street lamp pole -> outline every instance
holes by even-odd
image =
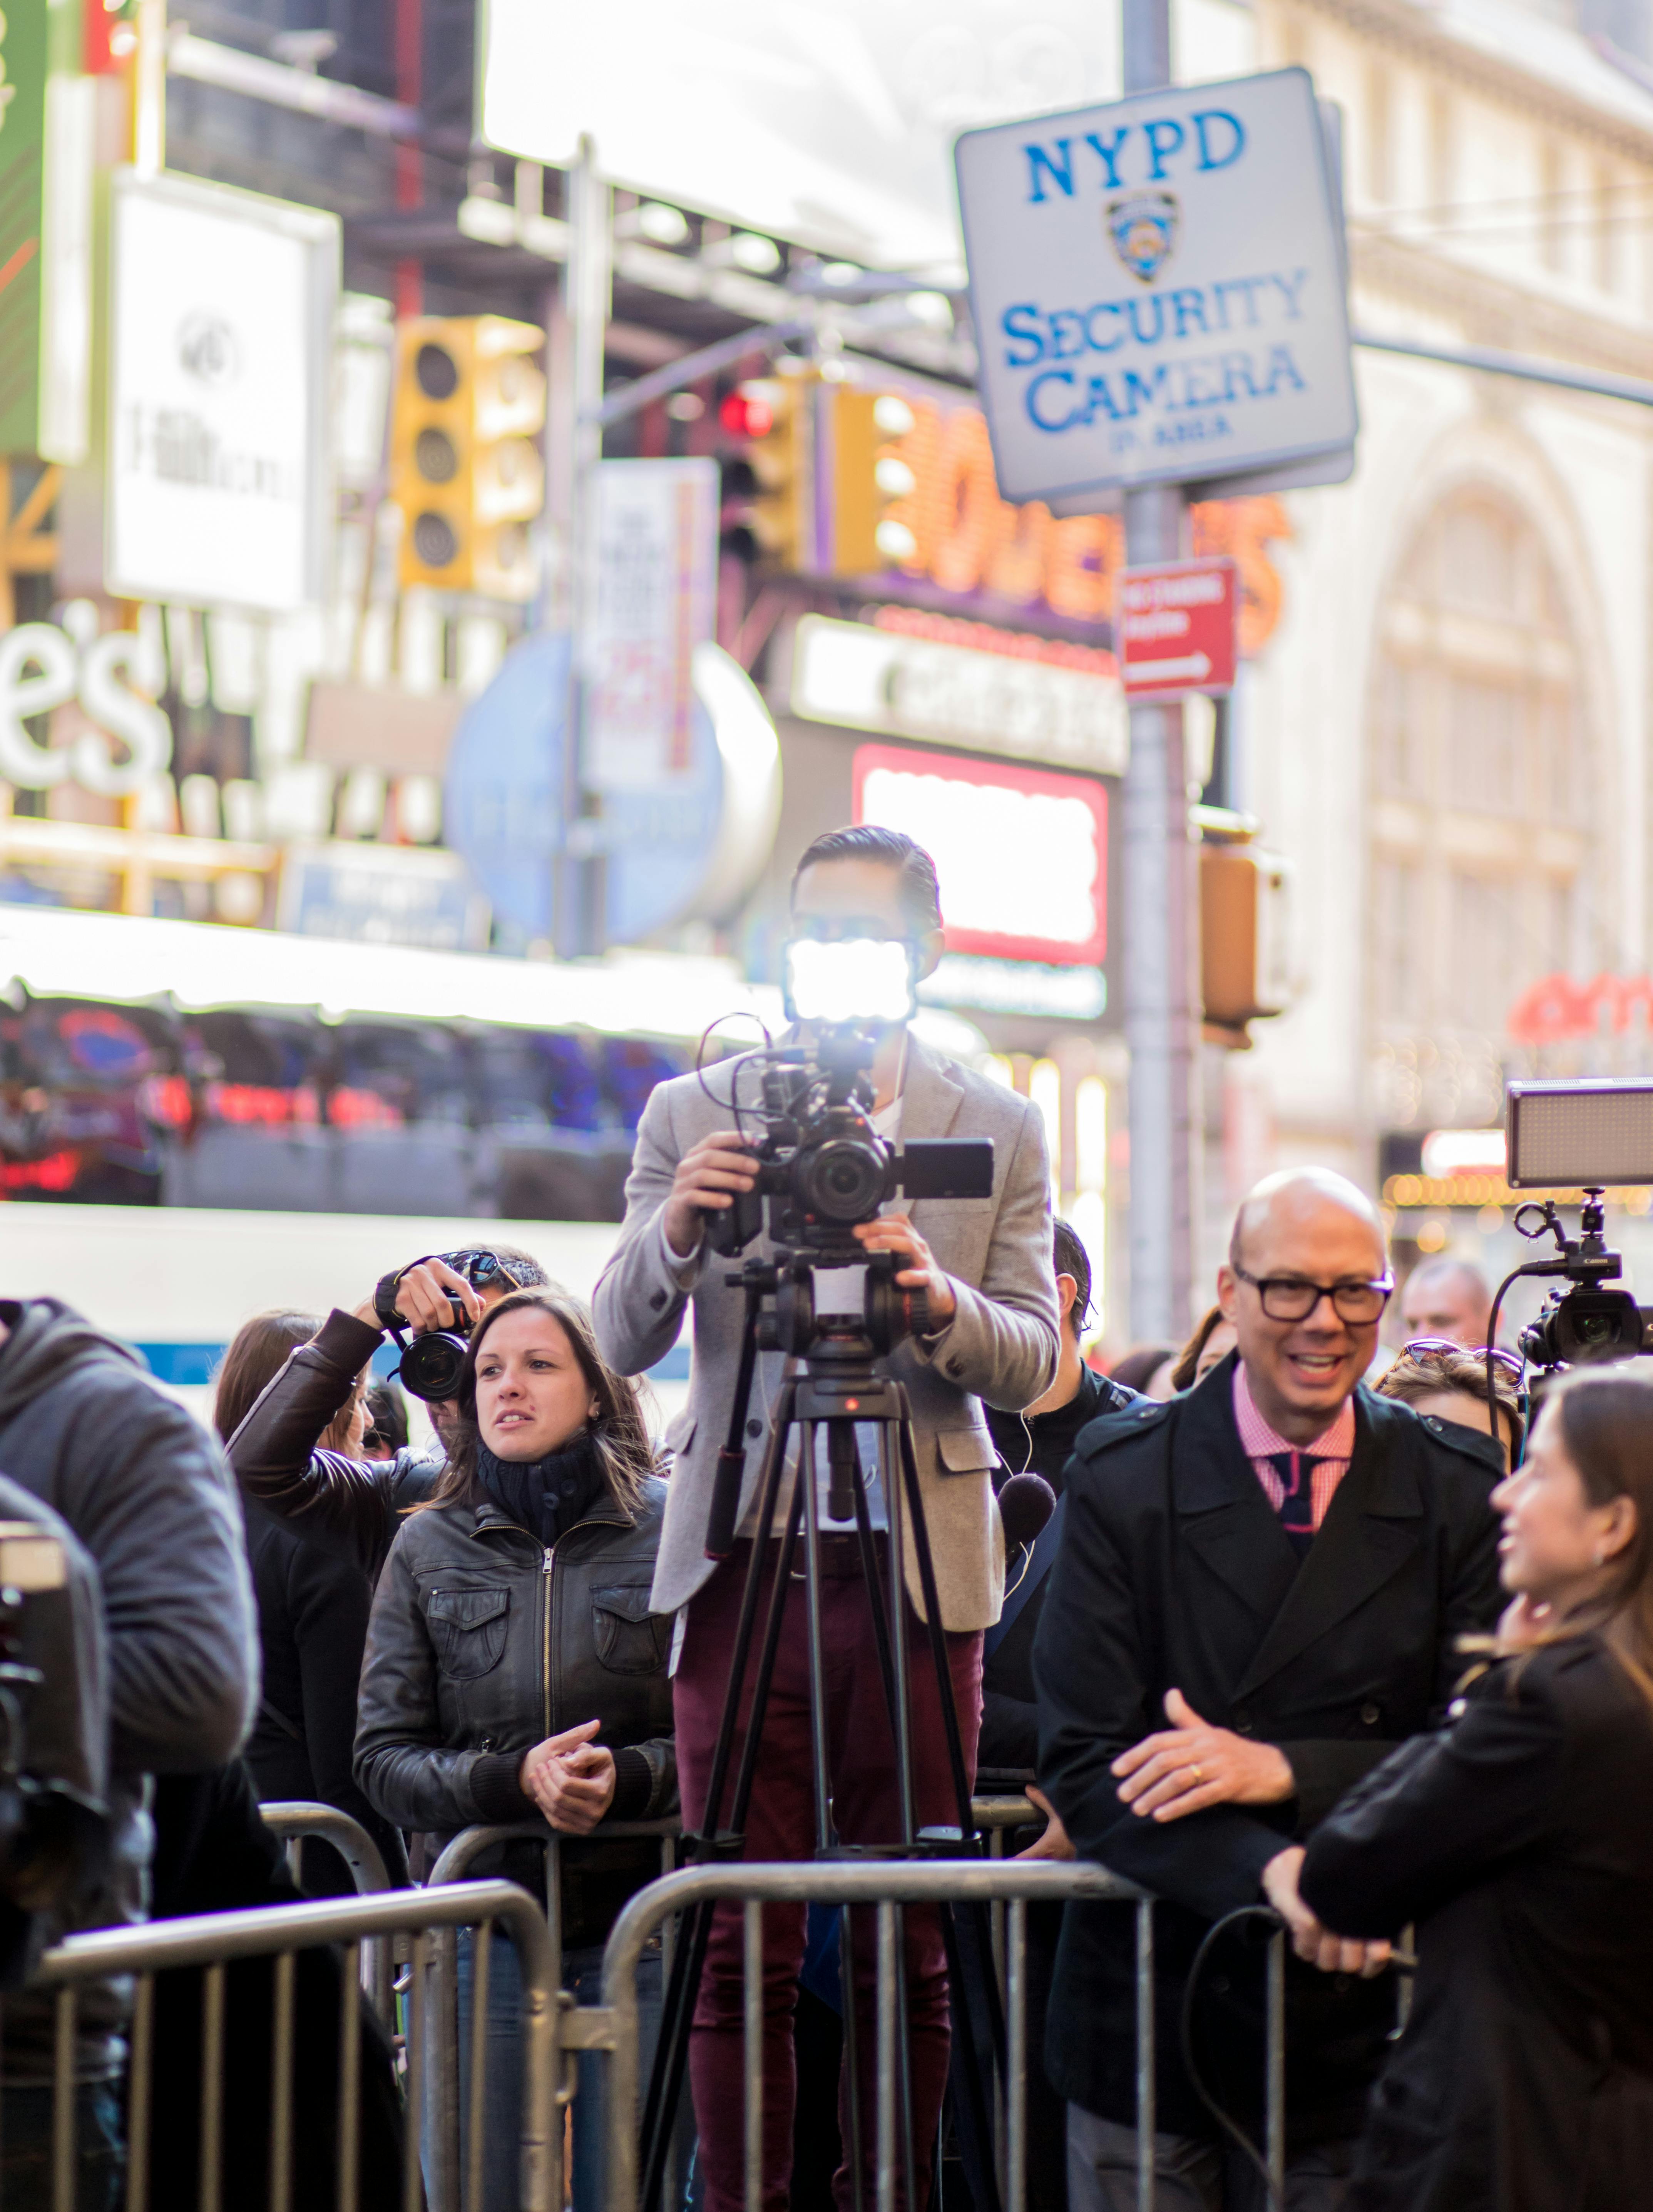
[[[1200,1139],[1197,849],[1192,841],[1182,705],[1139,702],[1130,709],[1130,754],[1123,792],[1125,1030],[1129,1054],[1129,1243],[1131,1333],[1137,1340],[1180,1343],[1190,1325],[1197,1238]],[[1178,484],[1157,484],[1127,490],[1124,503],[1127,562],[1133,566],[1178,559],[1184,555],[1186,501]],[[1171,83],[1170,0],[1124,0],[1122,14],[1123,92],[1128,96]]]
[[[563,849],[556,868],[554,941],[559,957],[599,954],[605,948],[606,889],[599,803],[592,789],[589,743],[590,644],[597,592],[596,501],[601,452],[605,344],[611,285],[611,190],[599,174],[593,142],[583,135],[568,175],[568,252],[565,274],[569,362],[567,606],[570,641],[562,797]]]

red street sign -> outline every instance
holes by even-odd
[[[1124,688],[1133,696],[1156,697],[1229,691],[1234,684],[1237,654],[1238,577],[1235,562],[1223,556],[1127,569],[1118,580],[1116,641]]]

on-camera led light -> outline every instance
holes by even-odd
[[[831,1023],[901,1023],[911,1018],[915,1006],[911,947],[902,940],[861,939],[831,940],[801,938],[789,941],[786,948],[786,997],[789,1012],[799,1021]]]

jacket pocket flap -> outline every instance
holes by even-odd
[[[989,1470],[997,1464],[997,1454],[987,1430],[970,1427],[940,1430],[936,1434],[937,1450],[942,1465],[950,1474]]]
[[[427,1606],[428,1616],[463,1629],[477,1628],[506,1613],[509,1602],[509,1590],[479,1589],[434,1589],[429,1595]]]
[[[641,1583],[630,1585],[593,1587],[590,1594],[593,1605],[598,1610],[629,1622],[641,1622],[651,1619],[653,1612],[651,1602],[652,1583]]]

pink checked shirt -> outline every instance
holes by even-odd
[[[1346,1399],[1331,1425],[1312,1444],[1297,1448],[1277,1434],[1257,1409],[1249,1390],[1243,1361],[1237,1362],[1232,1389],[1235,1417],[1242,1444],[1275,1512],[1279,1512],[1285,1488],[1270,1455],[1302,1450],[1316,1458],[1310,1504],[1312,1527],[1318,1533],[1335,1491],[1347,1472],[1356,1437],[1353,1398]]]

